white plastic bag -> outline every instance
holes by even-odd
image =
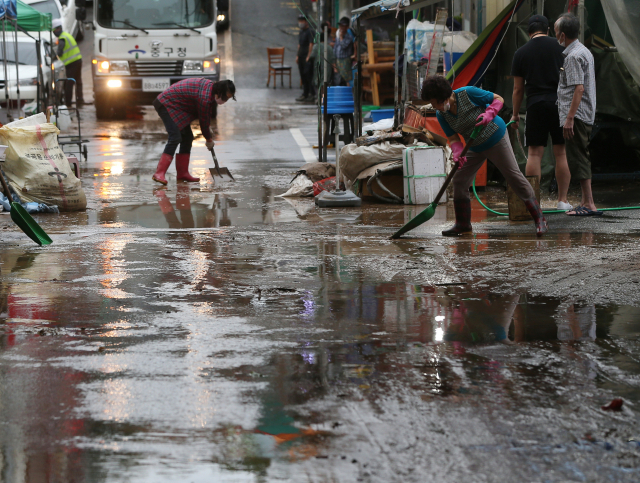
[[[406,48],[408,52],[407,61],[410,62],[417,62],[423,56],[422,51],[425,39],[427,39],[429,47],[434,29],[434,24],[429,22],[421,22],[413,18],[407,25],[406,30]]]
[[[289,190],[283,194],[278,196],[283,197],[308,197],[313,196],[313,182],[304,174],[299,174],[293,181]]]
[[[57,136],[60,132],[53,124],[47,123],[31,126],[26,122],[22,122],[19,128],[6,125],[0,128],[0,144],[7,145],[6,158],[3,168],[13,188],[17,191],[24,202],[35,202],[50,205],[57,205],[61,211],[77,211],[86,209],[86,197],[80,181],[74,174],[64,153],[58,144]]]

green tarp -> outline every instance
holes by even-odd
[[[46,31],[51,31],[51,23],[52,19],[50,14],[43,14],[19,0],[17,2],[17,20],[19,28],[25,31],[31,32]],[[11,31],[14,29],[8,21],[6,27],[6,31]]]

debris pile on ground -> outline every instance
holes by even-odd
[[[0,144],[7,145],[6,156],[3,168],[10,185],[20,196],[22,202],[57,206],[60,211],[76,211],[85,209],[87,203],[85,194],[80,181],[74,174],[65,154],[58,143],[59,130],[52,123],[47,123],[44,115],[41,113],[31,117],[5,125],[0,130]]]
[[[294,177],[291,181],[289,190],[281,195],[281,197],[310,197],[314,196],[314,183],[319,182],[328,178],[335,176],[335,165],[329,163],[319,162],[312,162],[304,165],[296,172]]]

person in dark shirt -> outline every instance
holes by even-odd
[[[303,87],[303,94],[296,101],[302,102],[314,99],[312,82],[313,80],[313,67],[310,58],[314,44],[314,35],[305,16],[301,14],[298,18],[298,24],[300,29],[299,36],[299,40],[296,61],[298,65]]]
[[[562,128],[559,121],[558,109],[556,103],[560,71],[564,62],[563,49],[554,38],[548,36],[549,26],[547,18],[541,15],[534,15],[529,20],[528,30],[530,41],[515,52],[511,74],[514,78],[514,88],[512,97],[513,107],[513,121],[518,125],[520,118],[520,110],[524,94],[527,96],[525,132],[525,144],[528,148],[528,157],[525,175],[541,177],[541,161],[550,134],[556,163],[555,173],[558,186],[558,209],[567,211],[573,208],[568,202],[567,195],[571,176],[568,165]]]

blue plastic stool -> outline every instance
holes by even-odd
[[[353,92],[351,86],[336,86],[332,87],[328,87],[327,96],[327,112],[324,112],[324,104],[322,108],[325,125],[324,140],[325,146],[329,144],[334,128],[334,120],[333,115],[337,114],[340,115],[343,121],[344,131],[340,138],[345,144],[349,144],[353,142],[354,134],[354,112],[355,106],[353,98]]]

